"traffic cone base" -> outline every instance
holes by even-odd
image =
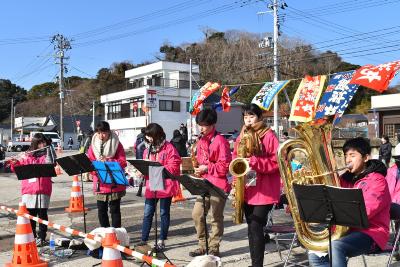
[[[81,192],[81,184],[78,179],[78,175],[74,175],[73,178],[72,188],[71,191],[69,207],[64,210],[70,213],[77,212],[79,212],[88,211],[89,209],[84,207],[84,201],[83,196]]]
[[[17,213],[18,217],[17,218],[16,231],[14,245],[13,258],[11,263],[6,263],[5,266],[12,267],[18,267],[16,266],[25,267],[47,267],[49,263],[40,260],[38,253],[36,243],[32,231],[30,220],[22,216],[27,213],[26,205],[23,203],[19,203],[19,209]]]
[[[83,201],[82,196],[78,197],[71,197],[70,200],[70,204],[68,208],[65,208],[65,211],[70,212],[68,213],[79,212],[87,211],[90,209],[83,207]]]

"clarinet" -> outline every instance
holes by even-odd
[[[142,178],[140,183],[139,186],[138,191],[136,195],[137,196],[142,197],[142,193],[143,187],[145,184],[145,180],[146,179]],[[147,157],[148,160],[150,157],[150,152],[152,147],[151,144],[148,150]]]

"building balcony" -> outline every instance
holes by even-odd
[[[129,82],[127,85],[127,89],[133,89],[142,87],[146,85],[148,86],[153,86],[170,88],[185,89],[189,89],[190,81],[186,80],[164,79],[166,78],[152,78],[146,80],[146,84],[144,79],[137,80],[133,82]],[[200,88],[196,82],[192,81],[192,89],[196,90]],[[200,82],[199,82],[200,85],[204,83]]]

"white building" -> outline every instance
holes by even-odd
[[[190,64],[185,64],[161,61],[155,63],[129,70],[124,73],[129,82],[128,89],[123,91],[109,94],[101,96],[101,101],[105,106],[105,120],[109,122],[111,129],[117,133],[124,148],[127,149],[134,146],[137,134],[149,123],[155,122],[162,126],[167,136],[167,140],[171,140],[173,130],[178,129],[181,123],[185,123],[189,117],[188,111],[190,100],[189,78]],[[199,67],[196,65],[192,65],[192,74],[197,81],[199,77]],[[198,88],[197,84],[192,82],[193,94]]]

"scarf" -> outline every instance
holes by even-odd
[[[261,155],[263,151],[262,148],[262,144],[261,140],[270,129],[263,121],[260,121],[250,126],[243,125],[240,135],[240,140],[243,140],[242,139],[245,134],[249,135],[248,141],[247,139],[246,141],[246,149],[247,155],[244,157],[249,157],[253,155]]]
[[[146,142],[145,145],[148,150],[148,152],[153,153],[151,154],[155,154],[159,152],[165,143],[166,140],[164,139],[158,144],[151,144]]]
[[[119,140],[117,135],[111,131],[109,139],[104,142],[104,143],[99,139],[98,134],[99,133],[95,133],[92,138],[92,149],[96,158],[96,159],[100,159],[101,155],[107,158],[113,158],[115,155],[119,144]]]

